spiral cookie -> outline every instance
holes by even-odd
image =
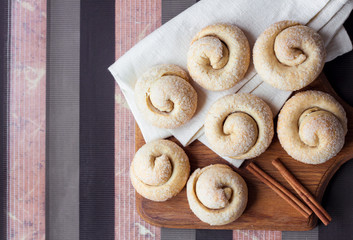
[[[296,160],[309,164],[319,164],[324,162],[335,156],[343,147],[347,130],[347,121],[346,114],[342,106],[330,95],[319,91],[305,91],[297,94],[287,101],[283,107],[278,117],[278,126],[277,131],[280,142],[285,151]]]
[[[243,178],[226,165],[220,164],[211,165],[204,168],[195,170],[188,180],[187,187],[187,198],[191,209],[196,216],[202,221],[212,225],[223,225],[232,222],[241,216],[247,205],[248,191],[246,184]]]
[[[248,159],[258,156],[266,150],[270,144],[272,140],[274,132],[272,112],[269,106],[257,96],[247,93],[240,93],[225,96],[216,101],[211,107],[207,115],[204,126],[207,139],[216,152],[221,155],[237,159]]]
[[[214,91],[226,90],[232,87],[243,78],[248,68],[250,60],[250,49],[248,41],[245,35],[239,28],[234,25],[226,24],[217,24],[204,27],[193,39],[188,52],[187,61],[188,70],[192,78],[201,86],[206,89]]]
[[[176,144],[168,140],[158,140],[146,144],[137,151],[131,164],[130,171],[130,176],[132,184],[137,192],[145,198],[155,201],[165,201],[171,198],[180,192],[185,185],[189,176],[190,169],[189,160],[185,152]]]
[[[300,89],[308,85],[315,80],[323,69],[326,54],[323,40],[317,32],[310,28],[293,21],[281,21],[272,25],[261,34],[254,45],[253,54],[254,65],[257,72],[264,81],[279,89],[292,91]]]
[[[178,66],[174,65],[158,65],[150,69],[139,78],[135,86],[135,97],[137,105],[145,118],[153,125],[162,128],[176,128],[184,124],[191,119],[196,110],[197,104],[197,94],[196,92],[189,82],[190,80],[187,72]]]

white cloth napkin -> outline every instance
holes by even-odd
[[[327,62],[351,50],[352,45],[348,35],[343,26],[353,7],[352,0],[274,0],[268,1],[230,0],[203,0],[192,6],[156,30],[137,44],[108,68],[120,87],[139,126],[146,142],[161,138],[165,138],[174,135],[182,145],[186,146],[194,140],[198,139],[210,148],[202,128],[207,111],[215,100],[227,94],[238,92],[250,92],[260,97],[270,105],[275,116],[290,95],[289,91],[278,90],[263,82],[256,72],[252,64],[243,80],[231,89],[219,92],[207,91],[196,84],[192,83],[198,94],[198,108],[193,118],[185,125],[176,129],[161,129],[153,126],[143,119],[134,101],[134,86],[137,79],[149,68],[158,64],[176,64],[186,69],[186,57],[190,42],[194,35],[204,27],[208,25],[220,22],[234,23],[244,31],[252,47],[257,37],[270,25],[281,20],[294,20],[312,27],[320,33],[325,42],[327,53]],[[243,161],[222,157],[238,167]]]

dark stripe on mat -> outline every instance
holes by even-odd
[[[8,76],[9,72],[9,61],[10,55],[8,51],[11,47],[7,45],[9,43],[8,34],[10,29],[8,27],[10,20],[10,1],[2,1],[0,4],[0,55],[2,56],[2,60],[0,62],[0,126],[0,239],[7,239],[6,227],[7,209],[7,128],[7,124],[8,88],[7,88],[9,80]]]
[[[340,97],[353,107],[353,85],[352,81],[353,77],[353,51],[350,52],[345,54],[337,58],[330,62],[326,63],[323,70],[325,74],[331,85]],[[351,13],[349,17],[344,24],[344,26],[351,40],[353,40],[353,14]]]
[[[176,16],[183,11],[197,2],[199,1],[195,0],[177,0],[179,1],[171,0],[162,0],[162,24],[166,23],[168,21]]]
[[[80,70],[80,239],[88,240],[105,239],[114,239],[114,119],[114,106],[115,82],[111,75],[107,69],[115,60],[115,31],[114,27],[115,21],[115,0],[83,0],[81,3]]]
[[[353,205],[352,201],[353,197],[353,190],[351,186],[353,173],[353,162],[352,159],[340,168],[331,180],[325,192],[322,203],[325,209],[329,212],[332,217],[331,223],[326,227],[322,224],[319,225],[319,239],[325,240],[334,239],[353,239]],[[352,106],[353,106],[353,86],[352,82],[353,76],[353,53],[352,51],[326,64],[324,68],[324,73],[339,96]],[[344,25],[351,39],[353,39],[353,15],[352,13],[344,24]]]
[[[233,238],[233,231],[231,230],[208,230],[204,229],[206,230],[196,230],[196,240],[232,240]]]

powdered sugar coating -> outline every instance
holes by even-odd
[[[273,119],[272,112],[270,108],[263,100],[256,96],[249,93],[239,93],[225,96],[216,101],[211,107],[207,115],[204,126],[207,139],[212,146],[219,154],[236,159],[246,159],[253,158],[260,155],[267,149],[271,142],[274,134]]]
[[[211,165],[204,168],[195,170],[188,180],[187,187],[187,197],[190,208],[197,217],[202,221],[212,225],[224,225],[234,221],[242,215],[246,207],[248,198],[248,190],[245,182],[243,178],[226,165],[220,164]]]
[[[188,52],[187,61],[188,69],[193,80],[194,80],[204,88],[213,91],[225,90],[231,88],[243,78],[249,66],[250,60],[250,49],[248,41],[244,33],[235,25],[225,24],[218,24],[210,25],[201,30],[193,39]]]
[[[325,62],[326,53],[323,40],[319,34],[312,29],[293,21],[282,21],[272,25],[259,36],[254,46],[253,53],[253,58],[255,69],[264,81],[279,89],[293,91],[298,90],[308,85],[315,80],[322,70]]]
[[[191,86],[189,77],[186,71],[176,65],[158,65],[151,68],[138,79],[135,86],[135,98],[137,105],[145,118],[153,125],[162,128],[176,128],[184,124],[191,119],[195,112],[197,107],[197,94],[194,88]]]
[[[282,146],[288,154],[297,160],[309,164],[319,164],[325,162],[335,156],[342,148],[344,144],[347,131],[347,121],[346,114],[342,106],[329,94],[318,91],[305,91],[297,94],[288,100],[283,107],[278,117],[278,125],[277,129],[278,137]]]
[[[180,192],[185,185],[189,176],[190,168],[189,160],[183,149],[173,142],[168,140],[157,140],[146,144],[139,149],[136,153],[130,167],[130,176],[132,184],[137,192],[145,198],[155,201],[165,201],[171,198]]]

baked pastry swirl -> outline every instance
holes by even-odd
[[[137,192],[144,197],[153,201],[165,201],[171,198],[180,192],[185,185],[189,176],[190,170],[189,160],[184,150],[175,143],[168,140],[157,140],[146,144],[139,149],[136,153],[130,167],[130,176],[132,184]]]
[[[248,68],[250,61],[250,49],[248,41],[245,35],[237,26],[228,24],[217,24],[213,25],[210,25],[201,30],[193,39],[188,52],[187,61],[188,70],[193,80],[206,89],[214,91],[226,90],[232,87],[243,78]]]
[[[287,101],[280,112],[278,118],[278,123],[277,132],[280,143],[287,153],[295,159],[304,163],[311,164],[320,164],[334,157],[343,147],[347,130],[347,121],[346,114],[342,106],[329,94],[318,91],[307,91],[298,93]]]
[[[226,165],[220,164],[211,165],[204,168],[195,170],[188,180],[187,187],[187,197],[189,205],[194,214],[202,221],[212,225],[223,225],[232,222],[241,216],[247,205],[248,191],[246,184],[243,178]]]
[[[186,71],[176,65],[158,65],[153,67],[143,74],[137,81],[135,87],[135,97],[137,105],[145,118],[153,125],[162,128],[176,128],[184,124],[191,119],[195,112],[197,107],[197,93],[190,83],[190,79]]]
[[[256,96],[249,93],[240,93],[225,96],[216,101],[211,107],[206,117],[204,126],[207,139],[216,152],[223,156],[230,157],[234,159],[248,159],[258,156],[266,150],[270,144],[272,140],[274,132],[272,111],[268,105],[263,100]]]
[[[253,48],[253,58],[255,69],[264,81],[279,89],[292,91],[300,89],[308,85],[316,79],[322,70],[324,65],[326,54],[323,40],[317,32],[310,28],[293,21],[281,21],[272,25],[259,36]]]

